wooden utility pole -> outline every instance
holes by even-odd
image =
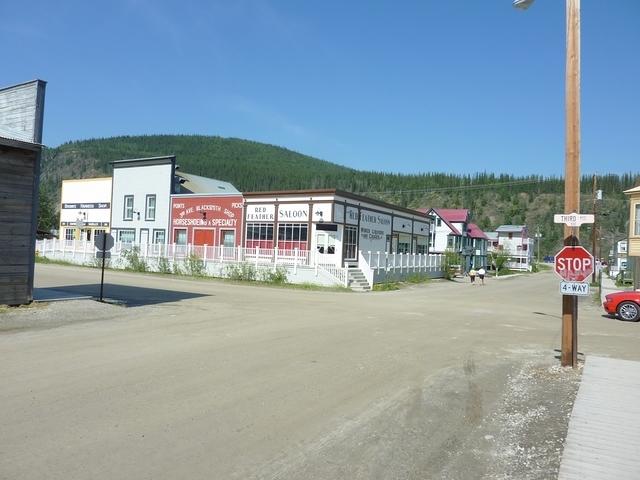
[[[566,141],[565,164],[565,214],[574,212],[580,213],[580,0],[566,0]],[[562,366],[568,366],[577,367],[577,319],[578,311],[577,296],[563,295],[562,306],[562,333],[561,362]],[[564,245],[575,245],[579,244],[578,229],[574,232],[572,228],[565,224],[564,231]]]
[[[594,216],[594,222],[592,226],[592,253],[596,267],[599,264],[598,259],[599,258],[596,254],[597,240],[597,202],[598,198],[597,181],[597,177],[594,173],[593,178],[593,207],[592,212]],[[597,268],[594,268],[594,271],[592,275],[592,285],[595,285],[597,281]]]

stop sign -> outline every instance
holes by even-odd
[[[566,281],[582,282],[592,274],[594,270],[594,263],[593,258],[589,252],[584,248],[580,246],[565,246],[555,255],[555,272]]]

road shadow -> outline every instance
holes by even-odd
[[[127,307],[134,307],[167,303],[202,297],[211,295],[198,293],[177,291],[133,286],[127,286],[104,283],[103,297],[107,302],[120,304]],[[86,299],[98,299],[100,295],[100,284],[91,284],[62,286],[51,288],[34,288],[34,301],[56,301]]]

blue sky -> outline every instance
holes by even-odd
[[[50,146],[84,138],[157,133],[205,134],[244,138],[274,144],[357,169],[397,172],[475,172],[562,175],[564,167],[564,81],[565,1],[539,0],[526,12],[513,9],[510,0],[326,1],[213,0],[197,2],[140,0],[31,2],[0,1],[1,87],[39,77],[48,82],[45,112],[44,142]],[[640,172],[640,4],[637,0],[582,0],[582,173]]]

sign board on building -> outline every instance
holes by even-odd
[[[358,225],[359,209],[356,207],[348,206],[346,207],[345,218],[345,223],[352,225]]]
[[[278,222],[296,223],[309,222],[309,204],[280,204],[278,208]]]
[[[583,224],[590,223],[594,223],[594,214],[582,214],[572,213],[570,214],[554,214],[554,223],[561,223],[571,227],[578,227]]]
[[[566,246],[561,249],[555,257],[555,264],[554,268],[556,273],[564,280],[570,282],[582,282],[592,274],[594,270],[594,263],[593,258],[587,250],[580,246]]]
[[[193,196],[172,197],[172,208],[171,223],[173,227],[186,227],[190,226],[201,227],[213,227],[236,228],[239,224],[243,205],[240,196],[211,196],[207,197]]]
[[[332,203],[317,203],[312,206],[312,218],[314,222],[333,222],[332,213]]]
[[[245,217],[248,222],[273,222],[275,219],[275,206],[268,204],[264,204],[260,205],[246,205],[246,213]]]
[[[394,217],[393,222],[393,231],[396,232],[412,233],[412,220],[400,217]]]
[[[560,293],[564,295],[584,296],[588,296],[590,293],[590,287],[589,283],[583,282],[570,282],[560,281]]]
[[[362,252],[371,251],[385,251],[386,236],[391,234],[392,221],[390,215],[365,210],[361,210],[360,215],[360,230],[359,247]]]

